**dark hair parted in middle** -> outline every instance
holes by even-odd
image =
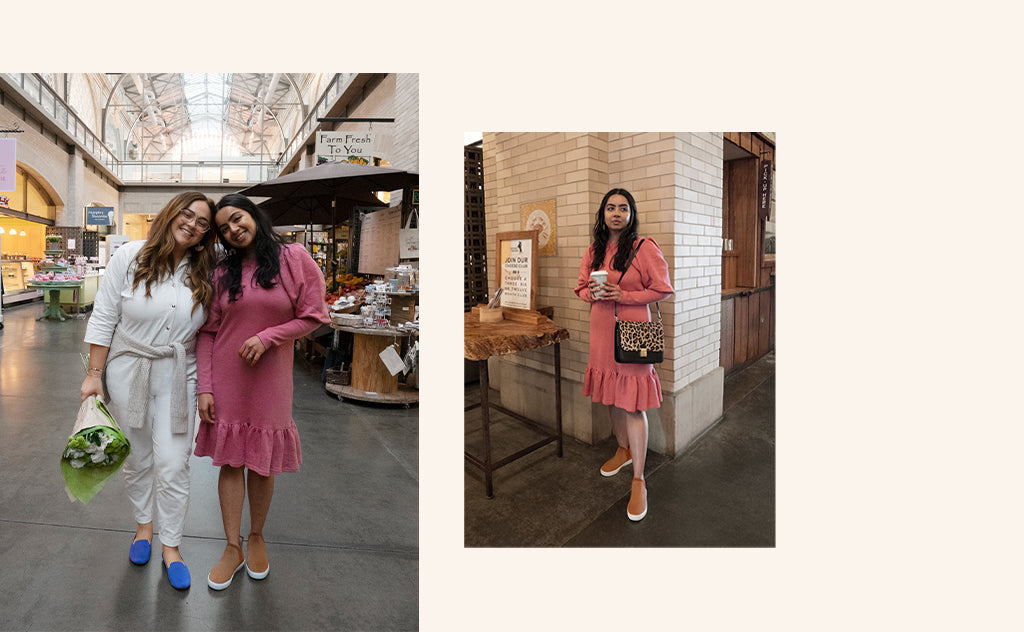
[[[614,195],[621,195],[626,199],[630,210],[630,217],[629,222],[619,235],[618,242],[619,246],[612,263],[612,268],[624,273],[627,261],[632,251],[632,245],[639,233],[639,222],[636,203],[633,197],[626,189],[616,188],[607,192],[601,202],[596,214],[595,223],[593,227],[593,251],[592,270],[597,270],[603,267],[609,235],[609,230],[604,218],[605,208],[610,198]]]
[[[225,195],[217,204],[215,214],[226,207],[233,207],[249,214],[257,227],[253,240],[253,251],[257,261],[257,267],[251,281],[266,289],[273,288],[280,271],[280,253],[283,243],[281,236],[274,232],[269,217],[247,197],[238,193]],[[217,266],[227,269],[221,280],[220,292],[226,287],[229,293],[229,301],[235,301],[242,290],[242,261],[244,253],[234,248],[226,241],[218,228],[216,234],[226,249],[226,255]]]

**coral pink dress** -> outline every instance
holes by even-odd
[[[661,387],[654,366],[650,364],[619,364],[614,359],[614,340],[615,302],[595,300],[588,287],[594,253],[592,243],[580,264],[578,283],[574,293],[591,304],[589,347],[589,362],[584,375],[583,394],[592,397],[594,401],[632,412],[659,407],[662,400]],[[667,264],[654,239],[646,238],[620,282],[620,272],[611,267],[617,248],[616,244],[608,244],[602,270],[608,271],[608,282],[619,285],[624,294],[618,305],[619,319],[649,322],[650,312],[648,305],[668,297],[673,293]],[[639,238],[632,245],[639,243]]]
[[[263,476],[298,471],[301,460],[299,435],[292,416],[294,340],[310,333],[329,320],[325,301],[325,279],[320,269],[300,244],[282,246],[280,274],[273,289],[263,289],[252,280],[256,267],[255,259],[244,260],[242,266],[242,291],[235,302],[229,302],[227,291],[216,293],[206,322],[197,334],[198,393],[213,393],[216,423],[199,423],[195,455],[212,457],[214,465],[244,466]],[[238,353],[243,342],[256,334],[267,349],[255,366],[247,365]],[[224,271],[219,268],[215,274],[215,286]]]

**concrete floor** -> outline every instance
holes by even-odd
[[[0,557],[0,628],[24,630],[243,630],[281,629],[302,630],[410,630],[418,628],[418,410],[341,402],[324,393],[319,378],[322,367],[296,357],[294,413],[302,441],[304,462],[299,473],[277,476],[275,494],[265,530],[273,573],[259,583],[240,573],[228,589],[217,593],[206,586],[206,575],[225,547],[216,490],[217,472],[208,458],[192,457],[190,505],[181,550],[192,574],[192,589],[182,592],[172,589],[161,570],[158,538],[147,566],[135,567],[126,558],[135,527],[120,473],[87,506],[67,501],[57,463],[79,405],[86,318],[59,322],[34,320],[44,311],[39,302],[3,310],[5,328],[0,333]],[[243,533],[248,533],[248,509],[244,510]]]
[[[551,444],[494,472],[494,499],[485,498],[482,471],[467,464],[465,471],[465,547],[775,547],[775,356],[774,351],[748,367],[725,378],[724,418],[673,460],[649,452],[646,469],[650,513],[636,524],[625,516],[629,498],[631,471],[629,466],[614,477],[601,477],[599,468],[616,450],[614,436],[592,446],[567,438],[561,460]],[[492,446],[498,459],[529,444],[539,435],[500,414],[492,414]],[[479,410],[466,414],[466,447],[473,454],[483,455]],[[478,383],[466,385],[466,402],[479,401]]]

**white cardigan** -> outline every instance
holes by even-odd
[[[188,262],[184,258],[171,277],[153,284],[150,297],[146,297],[145,282],[132,289],[137,256],[145,242],[133,241],[120,247],[111,258],[99,287],[85,337],[85,343],[111,347],[105,372],[107,391],[131,427],[141,427],[148,409],[149,395],[159,392],[171,395],[170,410],[156,412],[159,418],[168,420],[175,434],[186,433],[187,415],[195,411],[194,388],[187,388],[186,381],[193,383],[196,379],[195,336],[206,318],[201,306],[193,312],[192,292],[187,282]],[[115,345],[115,329],[119,337]]]

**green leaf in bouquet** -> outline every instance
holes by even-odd
[[[69,495],[85,504],[103,488],[108,481],[121,467],[130,452],[130,444],[102,402],[96,398],[95,402],[96,410],[106,417],[99,422],[107,421],[111,425],[94,425],[83,429],[69,437],[67,444],[61,456],[60,467]]]

